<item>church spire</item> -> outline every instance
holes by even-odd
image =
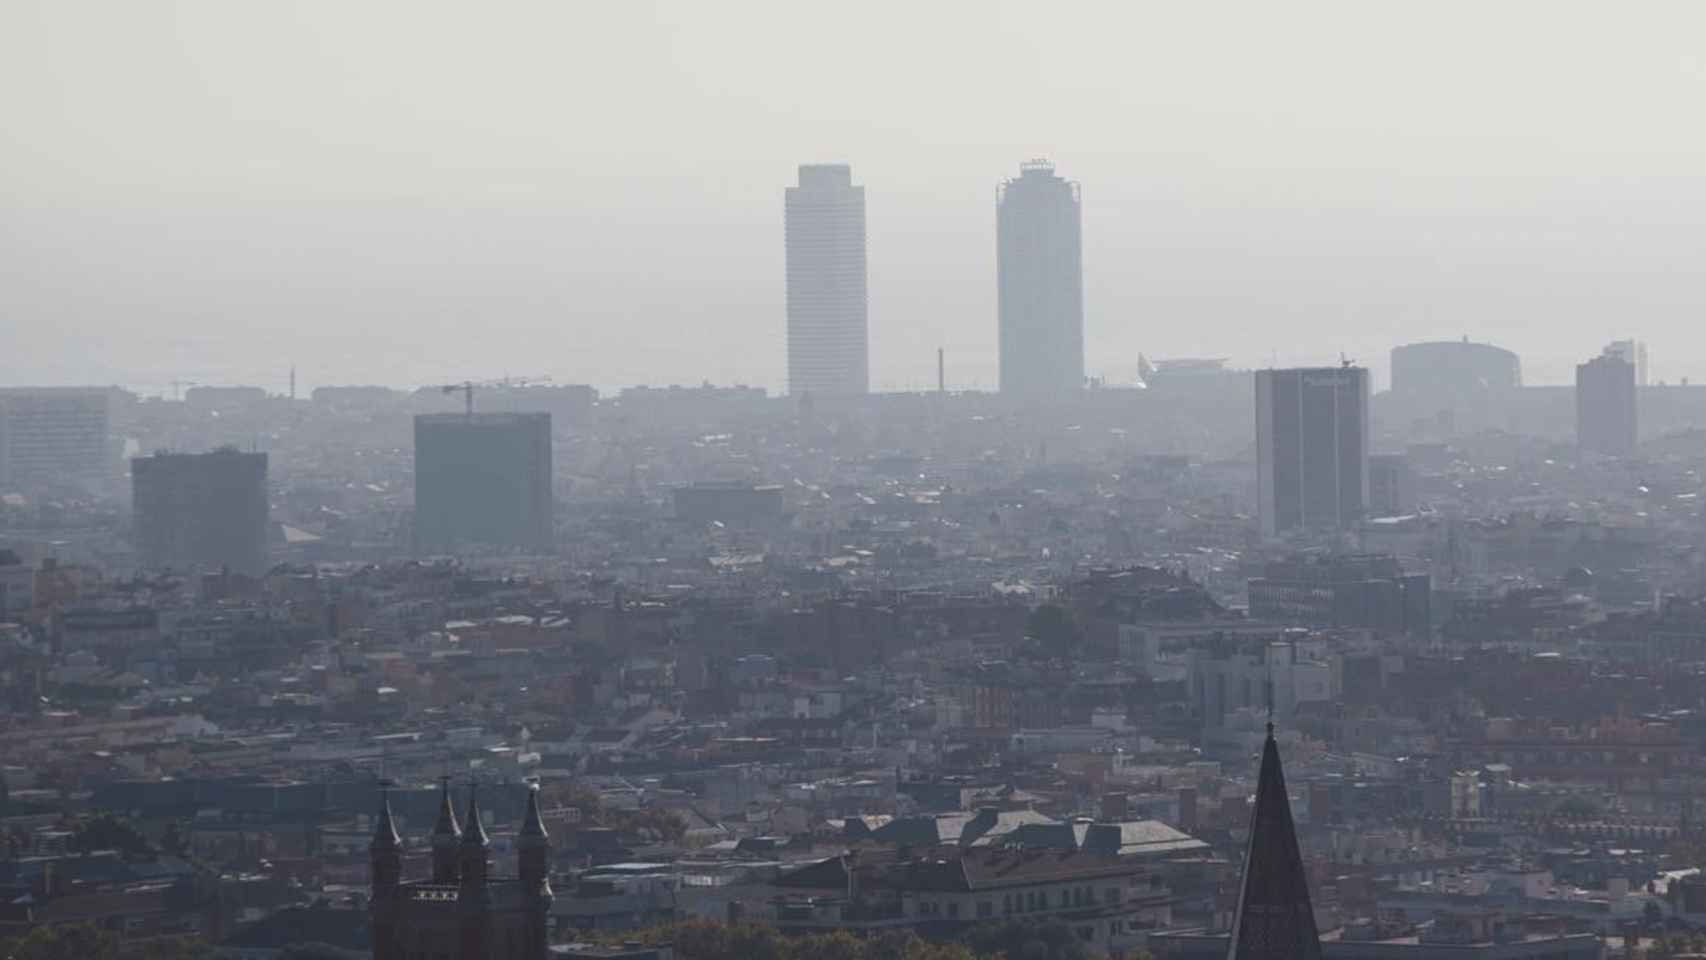
[[[448,776],[441,780],[441,794],[437,818],[431,837],[433,876],[433,883],[456,883],[459,879],[458,847],[462,832],[458,826]]]
[[[1268,722],[1237,907],[1228,950],[1228,960],[1320,960],[1322,954],[1272,723]]]

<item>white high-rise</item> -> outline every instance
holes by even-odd
[[[868,334],[865,201],[863,187],[852,185],[849,165],[800,165],[798,185],[786,189],[785,216],[788,388],[792,395],[836,396],[859,395],[868,392]]]

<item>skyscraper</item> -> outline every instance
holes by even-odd
[[[142,568],[191,572],[226,569],[254,577],[265,573],[268,529],[267,453],[242,453],[232,447],[203,454],[163,453],[131,460],[134,520],[139,561]]]
[[[1576,367],[1576,390],[1577,440],[1581,452],[1606,456],[1626,457],[1634,454],[1637,440],[1637,365],[1608,347],[1604,354]]]
[[[850,167],[844,164],[799,166],[797,186],[786,188],[785,219],[788,388],[792,395],[848,396],[866,394],[869,380],[866,227],[864,187],[852,185]]]
[[[109,425],[112,390],[104,387],[0,388],[0,487],[23,487],[35,485],[101,481],[112,476],[119,457],[110,452]]]
[[[1084,382],[1084,358],[1080,196],[1078,186],[1057,176],[1049,160],[1032,160],[1021,165],[1020,177],[1004,181],[997,193],[999,352],[1001,392],[1027,399],[1058,397],[1080,389]]]
[[[1256,373],[1256,395],[1259,510],[1263,535],[1272,536],[1294,529],[1346,531],[1361,521],[1369,500],[1368,453],[1367,449],[1370,383],[1367,369],[1345,365],[1340,367],[1263,370]]]
[[[545,549],[553,542],[552,480],[553,476],[551,417],[549,413],[484,413],[480,414],[423,414],[415,417],[415,544],[417,551],[436,552],[474,545]]]

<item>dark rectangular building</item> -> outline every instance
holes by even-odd
[[[1339,367],[1260,370],[1256,374],[1256,395],[1259,510],[1263,535],[1272,536],[1291,530],[1345,530],[1354,528],[1362,519],[1369,501],[1368,451],[1370,386],[1367,369],[1343,365]]]
[[[776,485],[755,485],[740,483],[703,482],[676,489],[673,495],[675,514],[678,519],[701,523],[719,522],[729,526],[760,526],[781,519],[784,507],[782,486]]]
[[[1621,356],[1607,353],[1578,366],[1576,374],[1576,406],[1578,447],[1582,453],[1619,457],[1633,456],[1637,438],[1637,366]]]
[[[553,544],[553,465],[551,417],[548,413],[421,414],[415,418],[415,549],[422,552],[446,552],[471,545],[544,550]]]
[[[243,453],[230,447],[203,454],[163,453],[131,460],[134,519],[139,565],[145,569],[185,572],[221,569],[256,577],[266,572],[268,528],[267,453]]]
[[[1405,574],[1395,558],[1387,556],[1344,556],[1336,557],[1300,557],[1267,564],[1262,577],[1248,581],[1249,612],[1253,620],[1310,627],[1365,628],[1391,633],[1426,634],[1431,628],[1431,578],[1425,574]]]

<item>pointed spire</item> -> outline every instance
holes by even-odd
[[[381,808],[370,844],[370,852],[378,853],[399,851],[402,845],[401,837],[396,827],[389,799],[389,787],[381,787]]]
[[[489,841],[481,821],[477,793],[477,783],[470,785],[469,802],[461,834],[461,842],[464,847],[476,846],[481,847],[489,847]]]
[[[541,840],[548,838],[548,834],[543,821],[539,806],[539,788],[537,784],[530,784],[526,810],[523,824],[519,833],[521,838],[537,838]]]
[[[1273,728],[1270,720],[1263,751],[1238,903],[1229,945],[1228,960],[1320,960],[1322,954]]]
[[[436,841],[441,838],[460,839],[461,830],[456,821],[456,816],[449,786],[450,777],[441,777],[441,795],[438,813],[432,835]]]

